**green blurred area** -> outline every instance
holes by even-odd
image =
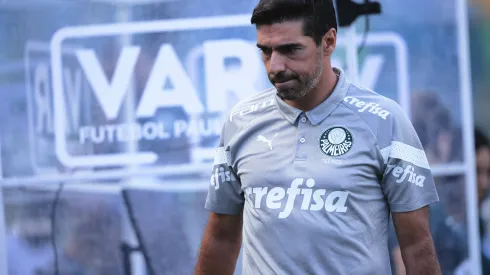
[[[486,0],[475,0],[470,2],[470,12],[469,16],[470,20],[470,40],[471,56],[474,99],[474,107],[475,123],[486,131],[490,136],[490,114],[488,110],[488,102],[490,102],[490,1]]]

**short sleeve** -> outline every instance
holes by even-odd
[[[225,125],[221,134],[220,140],[215,154],[208,192],[205,204],[205,208],[213,212],[221,214],[238,214],[242,210],[244,203],[244,195],[241,187],[241,183],[238,177],[232,167],[232,163],[230,149],[226,144],[226,137],[229,133],[226,133],[226,125]]]
[[[439,199],[430,167],[427,158],[417,134],[412,124],[402,109],[398,105],[398,112],[394,112],[390,133],[385,133],[391,136],[391,140],[386,147],[381,149],[384,165],[384,172],[382,180],[382,188],[390,206],[391,212],[406,212],[413,211],[438,201]]]

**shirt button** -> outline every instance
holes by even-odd
[[[301,119],[301,123],[302,121],[303,123],[307,121],[308,120],[304,117],[302,117]]]
[[[300,138],[300,142],[303,143],[305,143],[306,139],[305,141],[305,138]]]

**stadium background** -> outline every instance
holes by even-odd
[[[0,95],[1,163],[5,228],[5,251],[10,275],[52,274],[55,258],[63,274],[124,274],[124,265],[129,263],[134,274],[144,274],[143,251],[128,253],[130,261],[126,261],[120,245],[136,246],[137,234],[155,274],[191,274],[207,214],[203,205],[211,171],[210,161],[219,136],[220,124],[235,102],[270,86],[261,66],[258,50],[254,49],[255,30],[251,25],[170,31],[144,31],[140,33],[94,37],[70,38],[63,40],[59,54],[63,67],[53,68],[52,57],[57,55],[51,44],[54,33],[64,27],[175,19],[183,18],[195,22],[196,18],[249,14],[257,2],[250,0],[230,1],[218,0],[129,1],[103,0],[94,1],[10,0],[0,2]],[[456,1],[440,0],[382,1],[382,15],[370,16],[366,45],[359,53],[360,83],[398,101],[403,101],[403,92],[407,92],[412,120],[424,144],[432,166],[436,167],[438,187],[442,201],[437,211],[435,240],[445,274],[453,274],[468,257],[469,239],[465,185],[469,182],[465,176],[463,133],[463,111],[461,107],[460,70],[457,27],[458,23]],[[490,98],[490,22],[490,6],[486,0],[469,1],[470,50],[475,122],[489,132],[490,123],[487,105]],[[101,69],[109,83],[119,64],[123,47],[140,46],[127,96],[122,99],[117,117],[110,120],[76,54],[77,50],[93,50],[97,62],[87,67]],[[105,140],[101,142],[80,142],[79,130],[129,122],[163,126],[165,133],[154,133],[136,142],[120,142]],[[158,155],[155,162],[143,164],[106,164],[70,167],[56,155],[55,135],[66,139],[66,152],[75,158],[93,156],[103,162],[107,154],[122,153],[152,152]],[[161,85],[145,89],[163,44],[170,44],[157,75],[162,73],[170,57],[182,70],[172,66],[167,72],[169,78],[154,82]],[[138,117],[136,110],[144,97],[154,93],[167,93],[161,108],[147,116]],[[65,99],[62,103],[67,116],[57,117],[54,104],[54,70],[59,70]],[[346,47],[340,45],[334,62],[350,73]],[[361,17],[355,25],[362,44],[366,23]],[[68,127],[68,131],[56,132],[56,118]],[[348,31],[342,28],[340,35],[344,38]],[[117,104],[118,100],[107,100],[108,104]],[[340,44],[349,44],[345,38]]]

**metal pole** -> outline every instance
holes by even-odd
[[[457,0],[456,14],[458,41],[460,77],[461,105],[463,120],[464,155],[466,166],[466,189],[467,223],[469,250],[469,257],[471,270],[470,274],[477,275],[481,275],[481,256],[479,228],[479,218],[477,191],[474,138],[474,130],[472,94],[471,74],[469,44],[469,34],[467,8],[468,10],[467,0]]]

